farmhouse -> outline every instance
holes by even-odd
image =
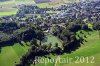
[[[51,1],[49,0],[34,0],[35,3],[49,3]]]

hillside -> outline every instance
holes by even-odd
[[[64,58],[70,57],[68,58],[73,58],[72,63],[60,63],[59,60],[55,63],[48,63],[47,61],[46,65],[49,66],[85,66],[83,65],[88,66],[99,66],[100,65],[99,61],[100,63],[100,47],[98,46],[100,46],[99,42],[100,44],[100,39],[98,33],[98,31],[89,32],[90,34],[89,36],[88,32],[84,31],[82,32],[85,34],[80,34],[80,31],[76,33],[81,36],[87,35],[89,37],[85,38],[85,39],[88,41],[83,43],[85,44],[81,44],[81,47],[77,50],[73,52],[70,54],[66,54],[66,53],[62,55],[58,56],[62,59],[62,62],[64,62]],[[86,60],[87,59],[83,60],[82,64],[81,62],[75,63],[76,59],[75,57],[77,56],[81,58],[82,57],[86,58],[84,57],[86,57],[90,58],[88,64]],[[41,64],[36,64],[36,66],[43,66],[44,65],[45,66],[45,63],[39,63]],[[50,56],[52,60],[53,59],[57,59],[57,57],[55,56]],[[95,57],[94,58],[93,62],[95,62],[95,63],[91,63],[92,61],[91,62],[91,57]]]

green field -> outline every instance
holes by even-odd
[[[0,2],[0,6],[5,5],[7,5],[15,3],[13,0],[12,1]]]
[[[17,11],[18,10],[11,7],[15,7],[15,1],[11,0],[13,1],[0,2],[0,6],[3,8],[0,8],[0,17],[4,16],[8,16],[11,15],[16,14]]]
[[[13,11],[9,12],[0,12],[0,16],[7,16],[16,14],[16,11]]]
[[[0,66],[13,66],[17,63],[18,63],[22,55],[23,56],[28,50],[29,48],[24,42],[22,47],[19,43],[17,43],[12,46],[10,46],[2,47],[0,55]]]
[[[77,35],[78,33],[81,37],[82,36],[87,35],[87,38],[84,38],[88,41],[83,43],[85,44],[82,44],[80,48],[70,54],[64,54],[58,57],[60,57],[61,58],[65,58],[70,57],[68,58],[73,58],[73,59],[72,63],[58,63],[60,62],[56,63],[47,63],[47,65],[43,64],[38,64],[35,66],[99,66],[100,64],[100,39],[98,31],[90,32],[89,33],[92,35],[88,35],[88,33],[89,32],[83,31],[84,33],[84,35],[82,34],[79,33],[81,32],[77,32]],[[96,63],[86,63],[86,59],[84,63],[74,63],[76,59],[75,58],[76,56],[81,57],[81,56],[85,57],[89,57],[94,56],[94,62]],[[52,56],[50,57],[56,59],[57,57],[55,56],[56,57]]]
[[[51,43],[54,48],[55,44],[55,43],[59,43],[58,44],[61,48],[62,44],[62,41],[58,38],[52,35],[48,35],[46,36],[47,40],[48,41],[42,42],[42,43],[47,45]]]

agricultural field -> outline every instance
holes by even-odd
[[[27,44],[23,42],[23,45],[22,45],[18,43],[16,43],[12,46],[8,46],[1,48],[0,57],[0,66],[13,66],[20,61],[21,56],[23,56],[27,51],[28,53],[28,50],[30,47],[26,45]],[[28,44],[29,44],[29,43],[28,42]]]
[[[0,2],[0,17],[5,16],[7,16],[11,15],[16,14],[17,10],[18,9],[14,8],[16,6],[14,1],[7,1],[3,2]]]
[[[66,3],[70,3],[75,2],[79,2],[81,0],[63,0],[65,4]]]
[[[0,17],[5,16],[13,15],[17,13],[14,11],[10,12],[0,12]]]
[[[0,2],[0,6],[5,5],[9,5],[15,3],[13,0],[10,1]]]

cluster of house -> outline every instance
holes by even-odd
[[[45,12],[53,10],[53,8],[40,8],[37,6],[25,5],[20,5],[18,11],[16,15],[20,17],[26,16],[27,18],[27,14],[29,16],[33,16],[37,14],[42,15],[46,15],[47,13]]]
[[[93,2],[85,2],[75,3],[67,5],[66,4],[56,8],[56,10],[59,10],[61,12],[57,14],[59,15],[57,16],[60,16],[60,18],[65,17],[63,18],[67,17],[70,17],[74,19],[72,20],[79,18],[85,20],[83,19],[87,19],[94,22],[100,22],[100,1],[94,1],[96,2],[91,1]]]
[[[30,6],[22,5],[18,7],[20,7],[18,13],[16,15],[3,17],[1,19],[4,21],[9,22],[7,21],[12,22],[26,23],[29,22],[39,22],[41,19],[43,23],[41,24],[43,27],[44,23],[44,21],[48,26],[49,26],[53,24],[52,22],[54,22],[56,22],[57,20],[58,24],[61,20],[62,18],[62,20],[65,19],[69,21],[69,22],[73,22],[78,19],[80,19],[84,21],[87,20],[94,22],[100,22],[100,1],[95,1],[90,2],[84,2],[74,3],[64,4],[60,6],[53,8],[40,8],[36,6]],[[52,13],[47,13],[47,11],[54,11],[57,13],[50,14]],[[37,15],[43,16],[44,17],[39,18],[38,19]],[[46,21],[48,21],[52,23],[49,23],[47,24]]]

